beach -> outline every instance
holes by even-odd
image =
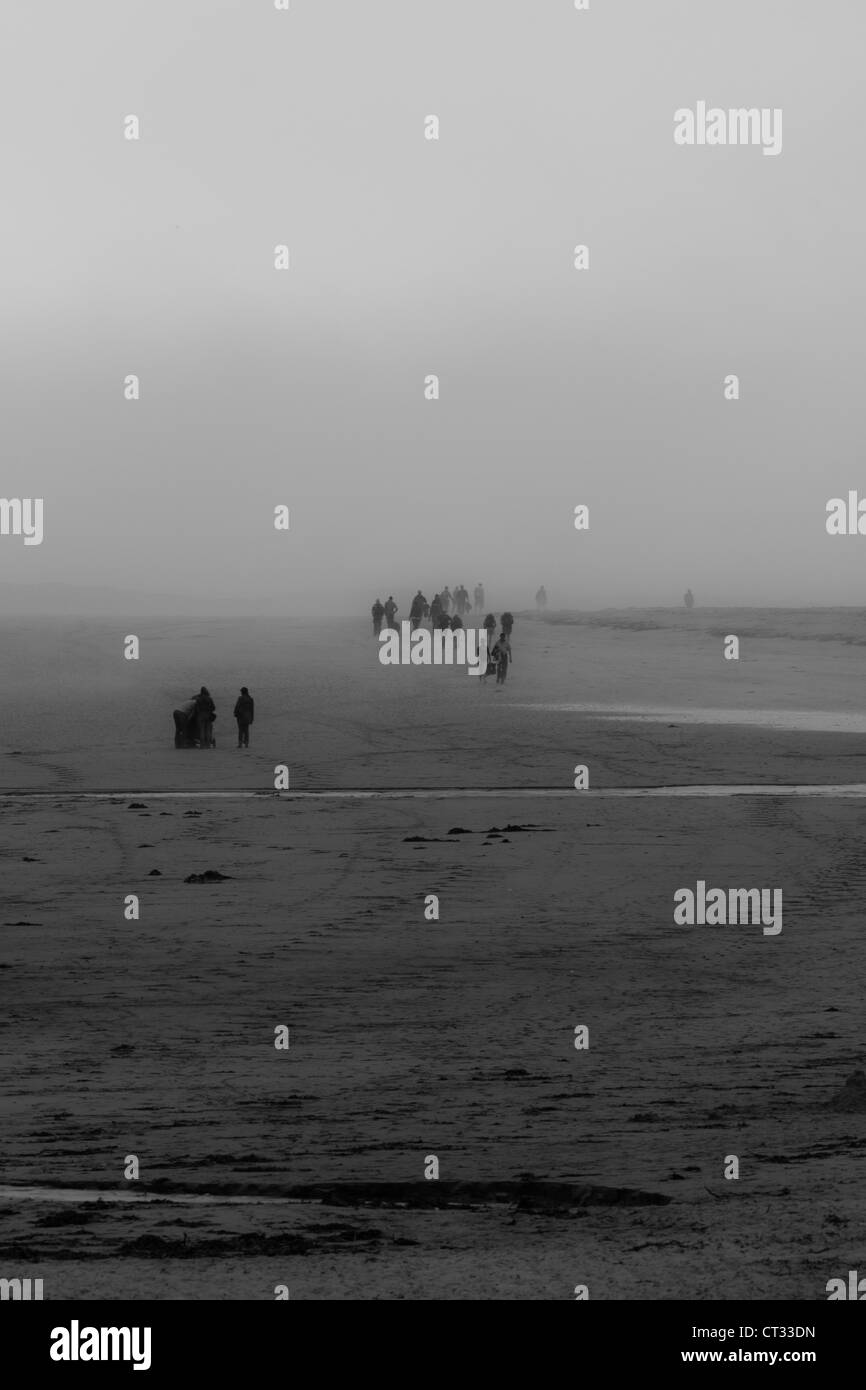
[[[859,612],[638,612],[516,616],[513,666],[504,690],[454,669],[381,667],[369,622],[139,623],[141,661],[123,661],[123,627],[104,622],[6,624],[5,727],[2,754],[4,895],[0,949],[6,1099],[0,1200],[2,1261],[45,1279],[46,1297],[269,1299],[284,1284],[293,1298],[572,1298],[578,1284],[600,1299],[824,1299],[827,1280],[860,1263],[856,1154],[865,1145],[862,1042],[861,805],[832,789],[866,781],[860,693],[865,632]],[[674,892],[701,879],[717,887],[781,887],[785,919],[777,937],[755,924],[678,926],[673,919]],[[217,748],[175,750],[170,711],[204,681],[217,701]],[[235,749],[230,709],[241,684],[249,684],[258,706],[249,753]],[[722,659],[725,634],[741,634],[740,662]],[[290,796],[273,793],[276,766],[289,767]],[[721,797],[694,792],[733,785],[755,791]],[[589,790],[573,789],[575,766],[589,768]],[[424,1178],[429,1155],[439,1159],[439,1183]],[[691,789],[687,796],[645,795],[651,788]],[[276,1028],[289,1028],[289,1048],[274,1048]],[[576,1027],[589,1028],[589,1047],[575,1048]],[[790,796],[791,783],[828,792]],[[141,1175],[123,1177],[131,1154]]]

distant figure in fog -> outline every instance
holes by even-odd
[[[429,608],[429,613],[431,624],[431,628],[435,629],[437,627],[439,618],[442,612],[442,608],[441,597],[437,591],[434,596]]]
[[[234,716],[237,722],[238,730],[238,748],[249,747],[249,730],[254,718],[254,701],[249,692],[248,688],[244,685],[234,707]]]
[[[196,709],[197,741],[201,747],[215,747],[215,740],[213,732],[213,726],[216,715],[215,704],[206,687],[202,686],[199,694],[195,699]]]
[[[417,629],[424,615],[425,608],[428,608],[427,602],[421,590],[419,589],[413,599],[410,609],[410,618],[413,630]]]
[[[490,641],[490,635],[488,631],[487,653],[486,660],[486,668],[479,680],[479,686],[485,684],[488,676],[497,675],[498,671],[498,652],[496,648]]]
[[[540,613],[546,609],[547,601],[547,596],[545,587],[542,585],[537,592],[535,598],[537,609]]]
[[[496,624],[496,617],[492,613],[488,613],[485,618],[483,624],[484,629],[487,631],[488,651],[490,651],[493,645],[493,641]]]
[[[385,609],[378,597],[371,609],[374,634],[378,635],[381,631],[382,621],[385,614]]]
[[[687,609],[692,609],[694,606],[694,597],[692,592],[689,588],[684,595],[684,602]]]
[[[398,611],[398,606],[394,600],[392,595],[390,595],[384,606],[386,622],[388,629],[396,629],[396,624],[394,620],[396,612]]]
[[[447,586],[441,591],[440,596],[442,611],[447,614],[449,613],[452,600],[452,596]]]
[[[511,656],[510,636],[503,630],[500,634],[499,640],[494,647],[492,654],[496,662],[497,675],[496,684],[500,686],[504,685]]]
[[[475,611],[480,613],[483,609],[485,600],[484,586],[480,583],[475,586],[474,593],[474,607]]]
[[[507,611],[501,615],[501,627],[506,636],[510,639],[511,633],[513,629],[514,619],[513,614]]]

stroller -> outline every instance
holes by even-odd
[[[205,744],[200,738],[199,703],[196,698],[186,701],[180,708],[173,710],[175,730],[175,748],[187,748],[201,746],[216,747],[216,742],[213,727],[214,714],[208,723],[209,737]]]

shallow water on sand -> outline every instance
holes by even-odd
[[[591,715],[597,718],[631,722],[676,723],[695,725],[729,725],[758,727],[791,732],[866,734],[866,714],[821,710],[678,708],[645,708],[626,706],[603,706],[575,703],[544,703],[540,704],[521,704],[520,708]]]

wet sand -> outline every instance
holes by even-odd
[[[858,622],[830,609],[818,635],[793,637],[794,617],[775,615],[775,634],[742,638],[740,662],[724,661],[721,631],[748,631],[754,614],[668,614],[671,628],[606,626],[630,619],[599,614],[589,623],[542,622],[518,614],[512,667],[504,689],[453,668],[384,667],[378,663],[375,639],[364,621],[140,623],[141,661],[124,661],[121,624],[0,624],[5,654],[3,735],[0,744],[0,791],[268,790],[274,787],[274,766],[289,766],[292,789],[373,788],[572,787],[575,763],[588,763],[593,787],[718,783],[842,783],[866,781],[866,738],[846,727],[803,731],[747,725],[693,723],[708,709],[738,720],[755,711],[795,711],[853,719],[863,712],[863,665]],[[216,750],[174,750],[172,709],[205,682],[217,700]],[[240,685],[248,683],[259,703],[250,752],[238,752],[231,710]],[[632,717],[643,710],[662,710],[649,721]],[[802,614],[804,635],[815,615]],[[624,705],[630,717],[610,717]]]
[[[353,682],[325,657],[286,690],[297,717],[256,721],[253,750],[176,751],[153,739],[97,757],[83,714],[64,749],[6,747],[3,854],[4,897],[0,943],[5,1100],[0,1231],[3,1274],[45,1278],[47,1297],[271,1298],[283,1282],[297,1298],[567,1298],[584,1282],[593,1298],[825,1298],[826,1280],[861,1264],[858,1154],[866,1144],[862,1028],[862,899],[866,870],[857,802],[833,795],[611,796],[569,791],[574,763],[585,761],[599,790],[669,784],[859,782],[857,735],[748,728],[639,728],[600,717],[520,710],[535,674],[497,694],[457,671],[420,672],[395,696],[384,667],[360,666]],[[711,885],[783,888],[784,928],[674,926],[673,891],[701,878]],[[265,790],[282,748],[298,789],[424,788],[437,798],[148,797],[147,786],[202,792]],[[526,623],[519,653],[544,655],[554,702],[574,661],[574,634]],[[817,666],[804,651],[791,708],[807,708]],[[431,1211],[424,1171],[427,1155],[439,1157],[441,1207]],[[754,676],[757,709],[779,676],[772,653]],[[657,682],[672,662],[668,636],[653,633]],[[593,630],[595,676],[606,647],[633,638]],[[82,803],[74,794],[102,787],[138,793]],[[152,1195],[148,1203],[94,1201],[93,1192]],[[22,1196],[31,1187],[66,1188],[66,1199]],[[140,897],[140,921],[124,920],[126,895]],[[424,897],[439,896],[439,921],[424,920]],[[590,1027],[589,1050],[573,1048],[575,1025]],[[289,1051],[274,1050],[274,1028],[290,1027]],[[723,1179],[729,1154],[740,1157],[740,1180]],[[128,1154],[141,1162],[138,1182],[123,1179]],[[59,728],[78,699],[71,677]],[[224,879],[186,882],[210,870]]]

